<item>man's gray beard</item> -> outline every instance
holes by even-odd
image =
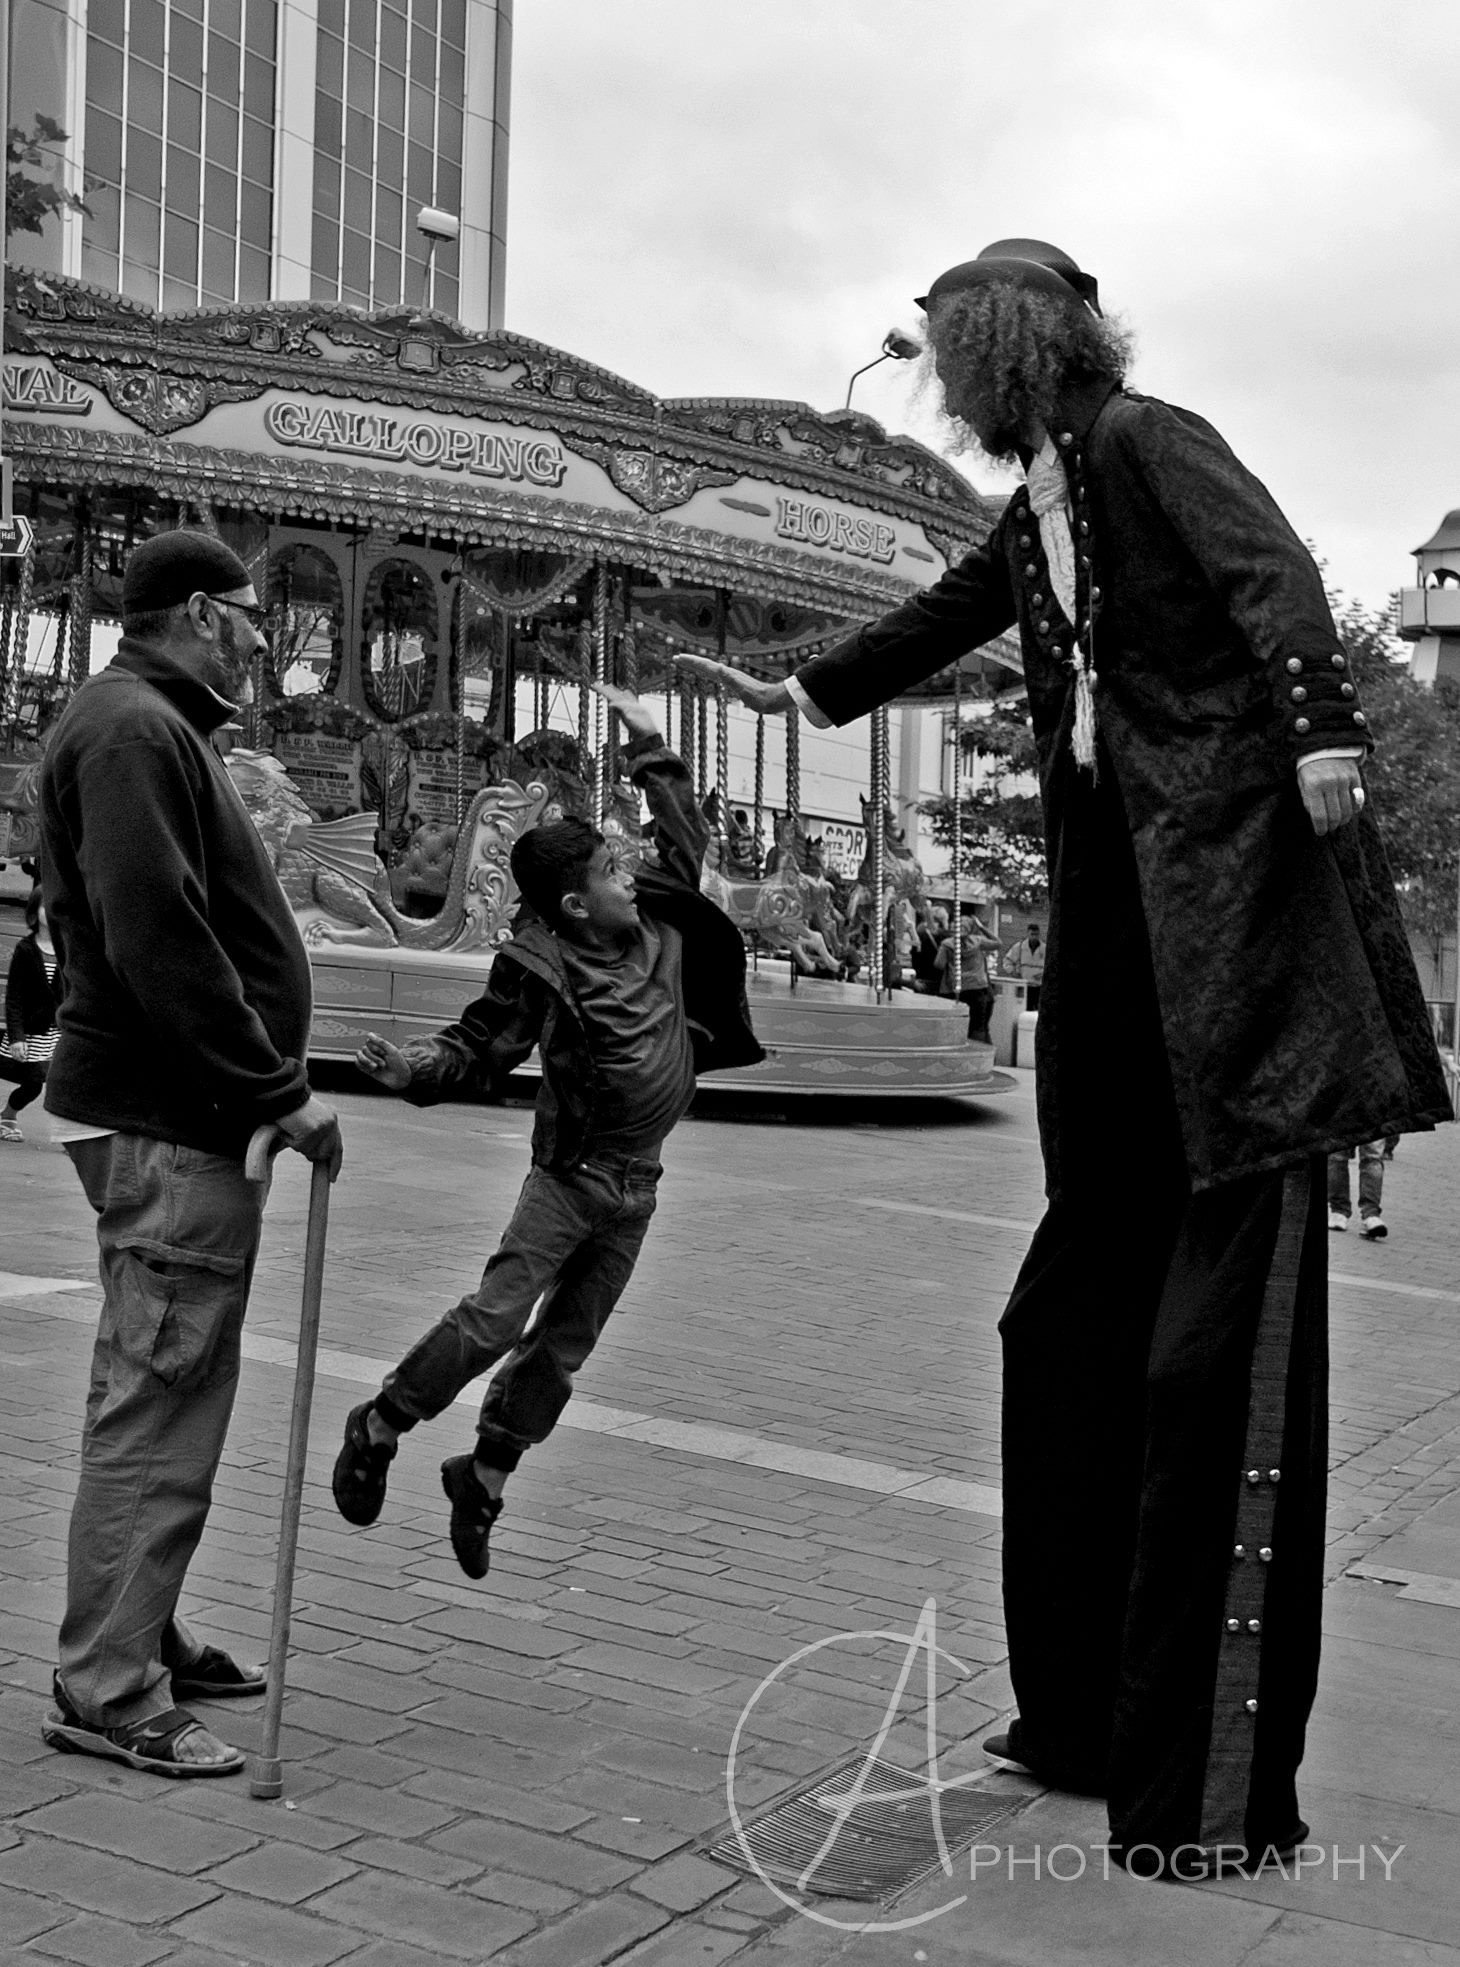
[[[240,706],[247,706],[253,699],[252,660],[241,655],[238,645],[238,640],[231,616],[224,616],[220,638],[215,660],[219,675],[219,691],[228,701]]]

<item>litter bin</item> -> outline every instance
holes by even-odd
[[[995,1065],[1009,1066],[1015,1063],[1017,1021],[1026,1009],[1027,985],[1023,980],[1000,976],[991,979],[995,993],[990,1025],[990,1037],[995,1049]]]
[[[1012,1064],[1018,1067],[1032,1068],[1035,1063],[1035,1036],[1038,1020],[1038,1013],[1025,1010],[1016,1019]]]

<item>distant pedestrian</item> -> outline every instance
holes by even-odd
[[[255,1128],[274,1122],[298,1151],[337,1172],[342,1151],[334,1110],[311,1094],[305,1070],[311,1003],[309,959],[271,860],[209,739],[247,697],[262,616],[247,568],[219,539],[179,529],[147,541],[130,556],[122,586],[122,637],[113,663],[82,685],[57,724],[42,770],[39,803],[45,904],[66,983],[45,1103],[96,1213],[104,1296],[82,1438],[53,1708],[41,1728],[47,1743],[173,1777],[219,1776],[243,1768],[242,1754],[213,1736],[174,1696],[213,1698],[262,1692],[265,1676],[193,1636],[178,1614],[179,1593],[204,1528],[237,1385],[242,1321],[261,1228],[261,1191],[244,1177],[243,1156]]]
[[[997,939],[987,932],[976,916],[970,914],[963,918],[958,930],[960,974],[955,983],[953,932],[946,938],[939,952],[936,965],[941,996],[956,996],[968,1009],[968,1040],[988,1043],[994,995],[988,967],[989,954],[999,948]]]
[[[32,889],[25,911],[28,933],[15,946],[7,974],[5,997],[5,1033],[0,1045],[0,1076],[15,1081],[17,1089],[0,1109],[0,1141],[18,1143],[24,1139],[17,1115],[41,1093],[57,1038],[55,1015],[61,987],[59,965],[46,918],[40,886]]]
[[[762,1057],[745,1010],[744,945],[732,924],[698,889],[707,833],[685,764],[662,743],[649,710],[628,692],[595,685],[629,727],[625,767],[649,800],[659,861],[634,873],[615,864],[602,835],[577,818],[548,823],[525,832],[512,849],[512,869],[527,906],[512,939],[496,955],[485,991],[451,1027],[398,1048],[372,1032],[355,1057],[360,1071],[422,1106],[461,1092],[495,1092],[537,1044],[542,1062],[530,1172],[501,1241],[476,1288],[430,1328],[386,1377],[380,1393],[350,1411],[333,1477],[335,1503],[348,1522],[367,1528],[380,1514],[400,1435],[445,1411],[469,1382],[500,1361],[478,1417],[474,1448],[442,1463],[453,1553],[468,1577],[483,1578],[507,1480],[525,1451],[552,1432],[633,1271],[655,1209],[662,1145],[693,1099],[697,1070],[752,1064]]]
[[[1387,1140],[1381,1138],[1348,1150],[1329,1153],[1327,1165],[1328,1223],[1329,1231],[1346,1232],[1352,1212],[1350,1165],[1356,1151],[1358,1158],[1358,1204],[1361,1234],[1370,1241],[1387,1238],[1388,1230],[1381,1211]]]
[[[1038,922],[1030,922],[1024,939],[1012,946],[1005,954],[1003,965],[1005,974],[1023,980],[1026,985],[1026,1008],[1031,1011],[1038,1011],[1046,959],[1046,951]]]

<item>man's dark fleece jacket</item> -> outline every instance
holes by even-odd
[[[53,734],[41,775],[40,812],[43,896],[67,986],[44,1104],[61,1117],[240,1158],[254,1129],[297,1108],[309,1097],[305,1061],[312,1003],[308,956],[266,849],[209,738],[234,709],[163,651],[124,636],[114,662],[79,689]]]

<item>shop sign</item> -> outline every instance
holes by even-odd
[[[818,547],[883,564],[890,563],[894,557],[897,536],[892,524],[866,516],[848,513],[810,499],[780,495],[776,498],[775,533],[781,538]]]
[[[361,809],[360,746],[356,741],[311,731],[281,732],[275,738],[274,749],[301,795],[319,815],[332,818],[357,812]]]
[[[824,862],[828,870],[844,878],[851,878],[856,875],[866,852],[866,836],[863,828],[843,821],[807,819],[806,823],[813,836],[820,838]]]
[[[11,411],[29,411],[60,415],[88,416],[93,405],[90,393],[67,376],[44,364],[6,362],[1,371],[4,406]]]
[[[308,450],[349,454],[378,462],[403,462],[429,470],[462,471],[485,477],[556,488],[566,474],[568,461],[556,440],[536,432],[515,433],[427,418],[411,418],[379,411],[363,411],[286,399],[271,403],[263,416],[267,433],[279,443]]]

